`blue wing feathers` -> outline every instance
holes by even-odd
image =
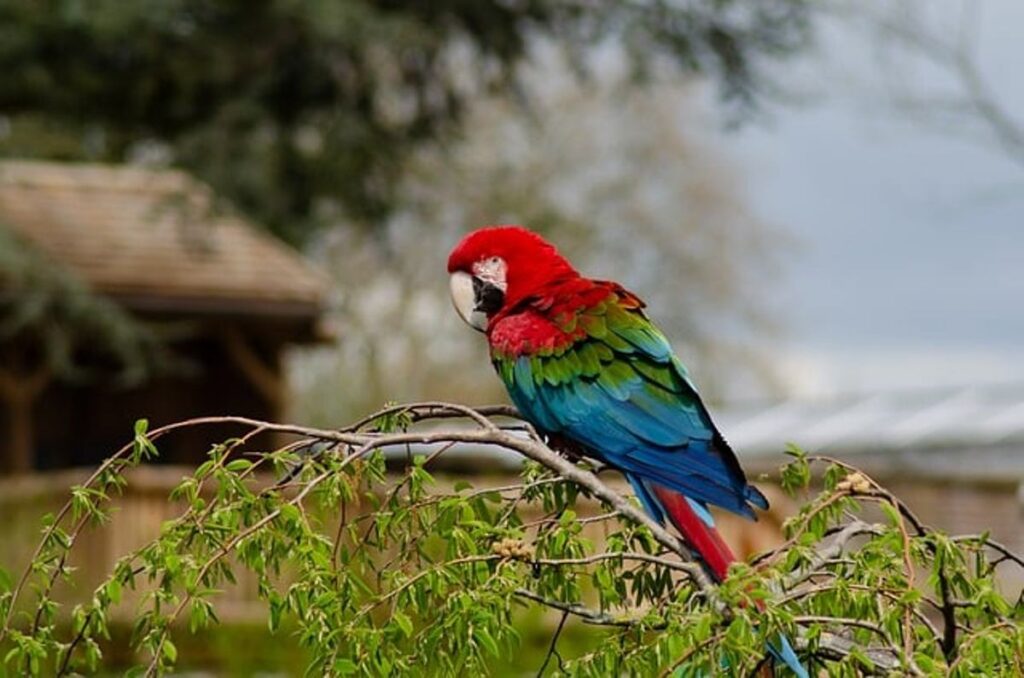
[[[510,363],[495,362],[513,400],[524,416],[542,431],[564,434],[586,447],[590,455],[623,471],[643,507],[657,522],[666,522],[665,510],[651,488],[659,484],[682,494],[698,518],[711,529],[715,525],[707,505],[714,505],[754,519],[753,506],[765,509],[769,504],[762,493],[748,483],[732,451],[711,420],[683,364],[675,357],[665,337],[652,325],[615,321],[614,315],[635,312],[609,304],[605,311],[610,321],[596,314],[586,317],[588,337],[547,357],[521,357]],[[799,678],[809,678],[787,639],[780,635],[768,644],[771,655],[792,669]]]
[[[738,492],[732,483],[725,484],[714,481],[707,475],[691,470],[681,473],[675,468],[652,464],[642,459],[616,457],[608,461],[614,465],[642,476],[646,479],[669,488],[697,501],[717,506],[752,519],[755,515],[741,492]]]
[[[588,337],[545,357],[535,356],[494,362],[517,408],[541,431],[565,435],[586,447],[590,455],[623,471],[645,511],[661,524],[666,520],[665,510],[651,488],[655,483],[682,494],[698,518],[712,529],[714,522],[707,505],[713,505],[756,520],[752,506],[766,509],[769,504],[762,493],[748,483],[729,445],[714,426],[683,363],[675,357],[666,339],[653,325],[606,321],[598,315],[586,317]],[[809,677],[785,636],[777,636],[767,647],[774,658],[790,667],[799,678]],[[608,306],[609,315],[631,312],[613,305]]]
[[[651,325],[631,326],[625,323],[607,323],[599,316],[588,318],[588,337],[571,348],[546,358],[521,356],[508,368],[500,369],[516,406],[539,428],[547,432],[565,434],[587,447],[593,456],[628,473],[638,475],[679,492],[701,504],[712,504],[748,517],[754,517],[751,505],[766,509],[767,501],[757,489],[749,486],[733,454],[712,423],[683,366],[673,354],[666,338]],[[615,313],[629,312],[618,308]]]
[[[745,487],[737,487],[736,478],[704,439],[690,438],[680,433],[677,413],[675,429],[666,422],[655,419],[630,403],[616,400],[595,385],[577,382],[571,386],[551,387],[545,383],[532,389],[512,388],[513,400],[527,418],[545,431],[566,434],[591,449],[596,457],[624,471],[631,471],[700,501],[709,503],[752,518]]]

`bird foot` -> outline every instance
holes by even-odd
[[[551,434],[546,437],[546,442],[549,447],[558,454],[575,463],[581,461],[586,456],[585,449],[577,443],[559,434]]]

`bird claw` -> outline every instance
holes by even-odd
[[[546,443],[554,452],[575,463],[584,459],[586,455],[583,447],[574,441],[558,434],[551,434],[546,437]]]

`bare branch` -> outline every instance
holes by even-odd
[[[794,573],[784,582],[784,589],[791,590],[811,576],[828,562],[842,555],[850,541],[857,536],[868,534],[877,534],[881,531],[879,526],[867,524],[861,521],[856,521],[845,526],[828,545],[819,545],[815,556],[802,571]]]
[[[552,656],[557,656],[561,665],[561,658],[557,651],[557,642],[561,634],[569,615],[569,611],[563,611],[560,621],[553,635],[547,652],[544,660],[537,673],[537,678],[542,678],[543,675]]]
[[[636,625],[635,621],[624,619],[618,619],[606,613],[596,611],[577,603],[566,603],[541,596],[527,589],[520,588],[515,590],[516,595],[533,601],[543,605],[582,618],[586,623],[603,626],[631,627]]]
[[[870,659],[876,668],[874,675],[889,675],[893,672],[901,670],[901,664],[898,652],[891,648],[866,647],[828,631],[822,631],[816,642],[816,647],[812,648],[811,644],[803,636],[796,638],[795,647],[798,651],[807,651],[814,649],[818,655],[828,659],[842,660],[855,650],[860,651]]]
[[[895,668],[900,668],[903,660],[909,664],[905,667],[912,675],[919,676],[925,675],[913,661],[911,657],[904,656],[901,660],[901,653],[897,646],[889,637],[884,628],[877,624],[859,619],[835,617],[816,615],[800,615],[793,618],[794,623],[801,625],[827,625],[844,627],[848,628],[857,627],[872,631],[888,646],[884,651],[896,660]],[[862,651],[867,648],[856,646]]]
[[[569,559],[535,559],[531,561],[538,564],[555,566],[586,565],[608,560],[630,560],[643,562],[686,573],[689,577],[692,571],[689,563],[682,563],[672,560],[640,552],[611,552],[609,553],[600,553],[585,557]]]

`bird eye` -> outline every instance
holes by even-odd
[[[493,256],[488,259],[487,263],[493,265],[497,265],[501,261],[500,257],[496,256]]]

